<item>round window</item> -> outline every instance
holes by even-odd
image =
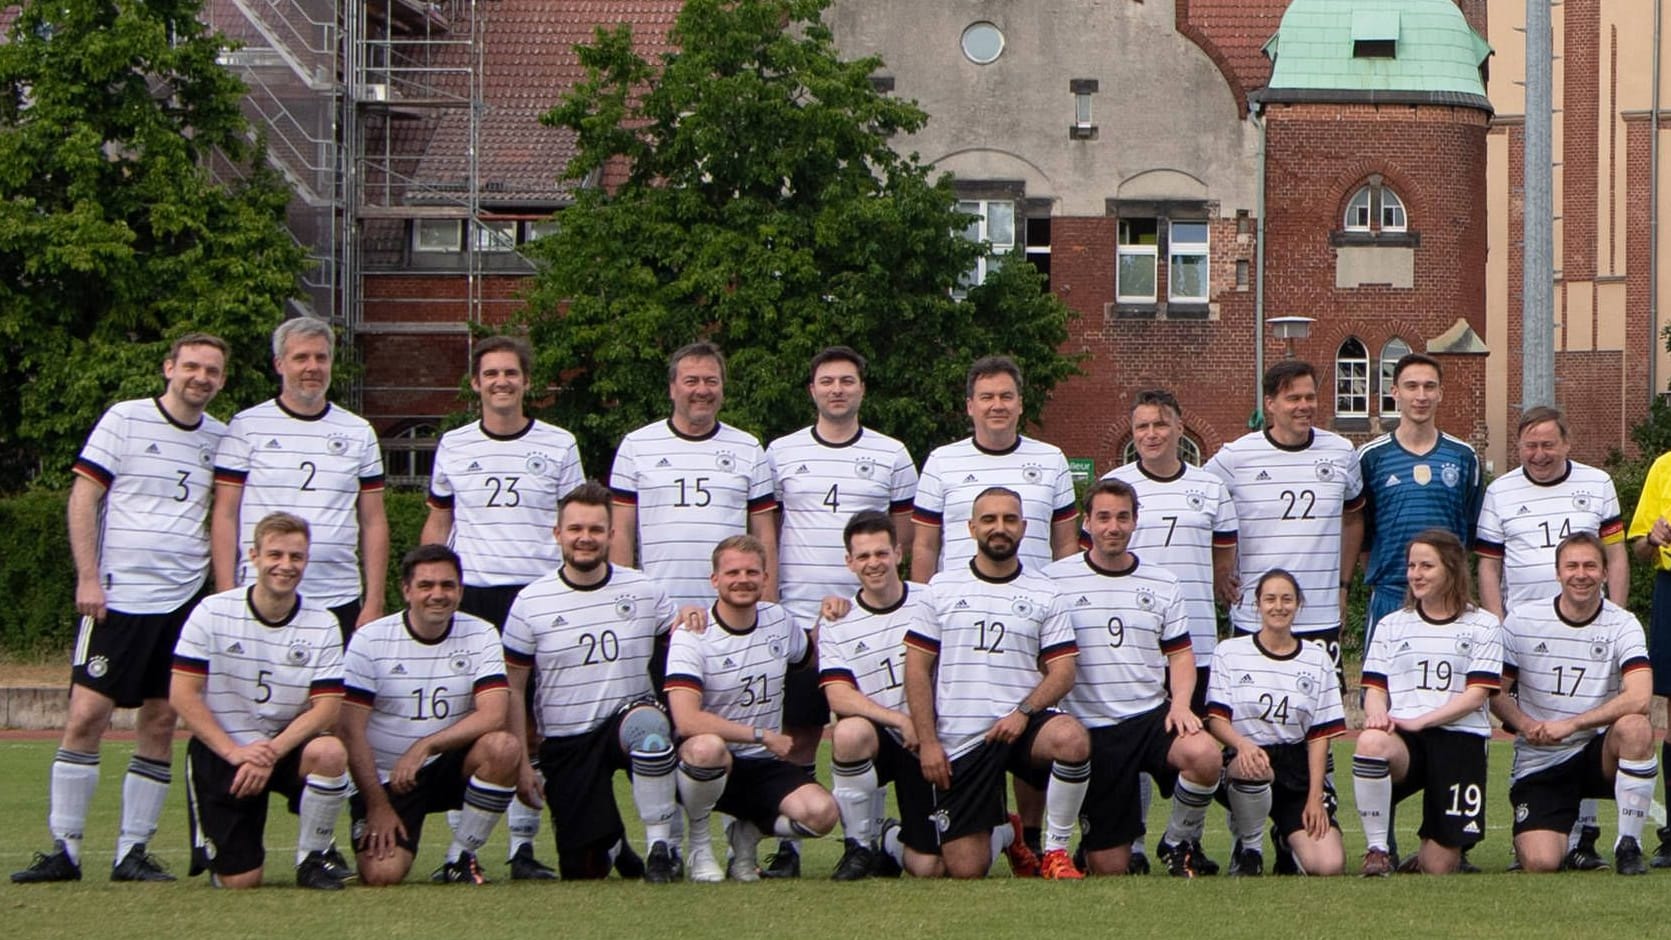
[[[989,22],[981,21],[970,25],[963,33],[961,43],[964,54],[975,64],[988,64],[1000,57],[1004,47],[1004,36],[997,26]]]

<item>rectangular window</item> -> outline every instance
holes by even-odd
[[[514,221],[477,221],[475,225],[477,251],[486,252],[507,252],[515,249],[517,242],[517,233],[518,223]]]
[[[1024,219],[1025,245],[1025,257],[1046,279],[1045,289],[1049,290],[1049,279],[1051,267],[1051,218],[1047,216],[1037,216]]]
[[[1369,386],[1368,377],[1368,361],[1361,359],[1343,358],[1336,361],[1336,404],[1335,409],[1337,417],[1366,417],[1368,413]]]
[[[1208,223],[1204,221],[1174,221],[1170,222],[1168,282],[1168,297],[1173,302],[1204,303],[1209,299],[1208,271],[1209,267]]]
[[[419,219],[414,221],[413,249],[417,252],[426,253],[455,253],[461,251],[460,224],[459,220],[443,219]]]
[[[1092,126],[1092,96],[1087,93],[1076,94],[1075,123],[1077,127],[1086,128]]]
[[[1002,258],[1016,247],[1016,206],[1012,200],[961,200],[957,205],[958,211],[975,216],[966,226],[962,234],[966,240],[989,245],[990,254],[977,259],[973,267],[959,278],[959,287],[953,295],[961,299],[969,288],[984,282],[988,274],[1002,263]]]
[[[1120,303],[1154,303],[1157,298],[1158,220],[1153,218],[1121,218],[1118,224],[1117,267],[1116,297]]]
[[[525,242],[530,242],[557,233],[560,223],[555,218],[533,221],[525,221],[523,225]]]

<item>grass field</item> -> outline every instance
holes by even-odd
[[[1494,743],[1488,839],[1472,855],[1487,874],[1446,878],[1405,876],[1382,880],[1276,878],[1175,880],[1159,876],[1058,883],[1013,881],[1002,874],[979,884],[885,880],[837,885],[826,880],[840,853],[835,838],[807,843],[805,878],[787,883],[651,886],[633,882],[512,884],[504,880],[503,830],[482,854],[489,875],[503,882],[482,888],[431,885],[423,880],[439,860],[446,828],[433,821],[410,884],[389,890],[354,888],[335,894],[303,893],[290,885],[295,820],[275,805],[268,832],[270,888],[241,894],[211,891],[201,877],[169,885],[112,884],[105,880],[129,744],[112,742],[103,753],[104,774],[88,827],[87,880],[77,884],[0,887],[0,940],[97,935],[141,937],[510,937],[560,935],[565,938],[806,936],[854,938],[1101,936],[1316,937],[1361,934],[1372,937],[1650,935],[1661,922],[1671,871],[1624,879],[1608,872],[1534,877],[1502,873],[1509,860],[1506,743]],[[0,740],[0,865],[10,872],[47,845],[45,785],[55,742]],[[187,861],[183,789],[175,786],[153,851],[182,875]],[[1349,779],[1342,773],[1342,819],[1351,871],[1365,847],[1351,803]],[[1229,852],[1221,810],[1209,816],[1206,848],[1220,862]],[[1413,848],[1419,801],[1410,801],[1400,824],[1400,843]],[[1604,846],[1612,844],[1611,803],[1603,803]],[[1157,799],[1150,829],[1158,833],[1167,807]],[[541,836],[540,856],[554,862],[548,828]],[[1350,767],[1348,743],[1335,754],[1340,767]]]

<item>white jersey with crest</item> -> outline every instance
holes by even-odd
[[[854,688],[879,707],[907,713],[904,685],[905,634],[920,615],[927,589],[925,585],[906,581],[899,602],[887,608],[871,608],[857,592],[851,611],[843,619],[824,622],[818,630],[818,650],[821,687],[841,682]]]
[[[934,701],[939,741],[952,759],[976,748],[992,725],[1013,711],[1041,681],[1046,664],[1059,657],[1078,655],[1074,628],[1054,583],[1022,566],[1008,578],[994,579],[981,574],[969,562],[939,573],[930,582],[916,622],[908,629],[905,645],[937,657]]]
[[[1564,720],[1598,707],[1620,694],[1624,673],[1650,669],[1643,629],[1633,614],[1607,600],[1587,622],[1572,622],[1559,612],[1556,597],[1525,604],[1509,612],[1503,624],[1504,682],[1519,684],[1515,694],[1521,710],[1534,721]],[[1516,737],[1511,782],[1558,764],[1578,754],[1592,738],[1609,730],[1605,727],[1579,731],[1553,746],[1531,745],[1522,737]]]
[[[1362,666],[1362,683],[1365,688],[1379,688],[1389,696],[1388,714],[1395,719],[1413,719],[1440,709],[1468,688],[1482,687],[1492,694],[1501,688],[1503,645],[1500,624],[1492,613],[1475,607],[1444,621],[1431,620],[1418,608],[1403,608],[1385,616],[1378,623]],[[1487,712],[1488,704],[1483,701],[1479,708],[1437,727],[1489,737],[1492,728]]]
[[[492,624],[463,612],[456,613],[445,634],[433,640],[422,639],[411,631],[405,610],[365,624],[351,636],[344,658],[344,688],[346,703],[371,710],[365,733],[373,753],[380,781],[386,782],[397,761],[418,741],[454,725],[473,713],[478,693],[507,691],[504,661],[498,634]]]
[[[710,625],[703,633],[677,630],[670,641],[665,686],[669,692],[680,688],[700,694],[702,710],[734,722],[774,732],[781,730],[784,687],[787,670],[804,666],[813,652],[806,632],[798,626],[787,609],[773,603],[759,603],[754,624],[740,625],[726,624],[715,607],[710,609]],[[729,742],[728,747],[735,756],[769,758],[771,752],[762,744]]]
[[[1132,566],[1120,572],[1099,567],[1087,551],[1052,563],[1043,573],[1055,584],[1075,631],[1078,654],[1076,682],[1063,700],[1061,707],[1088,727],[1111,726],[1159,707],[1167,701],[1166,681],[1169,656],[1191,648],[1191,636],[1181,584],[1173,574],[1133,555]]]
[[[670,631],[677,611],[661,587],[634,568],[610,565],[602,582],[585,586],[572,583],[562,567],[523,587],[509,609],[503,636],[507,664],[533,670],[533,712],[541,737],[564,737],[591,732],[632,703],[653,700],[656,693],[649,670],[658,639]]]
[[[121,401],[105,412],[89,436],[73,466],[73,472],[106,489],[99,534],[99,577],[108,607],[130,614],[151,614],[173,612],[197,594],[208,576],[210,555],[207,520],[213,483],[213,459],[227,426],[205,413],[192,425],[181,424],[164,409],[161,398]]]
[[[1309,443],[1297,446],[1278,445],[1267,431],[1249,433],[1223,446],[1205,466],[1228,486],[1238,521],[1237,549],[1243,597],[1230,611],[1233,628],[1242,633],[1258,632],[1260,624],[1253,592],[1260,576],[1276,567],[1292,572],[1309,602],[1296,613],[1292,631],[1301,635],[1337,629],[1341,625],[1337,600],[1340,592],[1342,514],[1362,509],[1363,488],[1356,450],[1347,439],[1324,429],[1312,429]]]
[[[576,440],[569,431],[531,418],[522,430],[509,436],[489,433],[479,420],[445,433],[437,446],[428,499],[429,506],[453,512],[451,545],[460,556],[466,585],[486,587],[526,584],[554,569],[562,561],[553,533],[556,524],[558,500],[585,480]]]
[[[275,737],[308,708],[314,696],[343,695],[341,631],[335,618],[327,609],[299,596],[295,607],[282,622],[265,622],[249,602],[253,587],[232,589],[203,599],[188,616],[174,651],[173,671],[205,678],[202,699],[221,728],[240,746]]]
[[[1207,696],[1208,716],[1229,720],[1237,732],[1259,746],[1299,743],[1346,733],[1344,710],[1332,660],[1320,644],[1300,641],[1293,652],[1280,656],[1265,651],[1256,634],[1237,637],[1218,644],[1214,654]]]
[[[1555,549],[1564,538],[1579,531],[1595,534],[1607,545],[1622,541],[1625,529],[1619,500],[1611,477],[1600,469],[1570,460],[1566,474],[1548,484],[1535,483],[1520,466],[1492,481],[1485,492],[1476,533],[1475,550],[1482,556],[1501,559],[1505,614],[1523,604],[1547,600],[1561,590],[1555,576]]]
[[[1176,576],[1183,591],[1193,650],[1199,667],[1206,667],[1218,639],[1214,591],[1213,548],[1236,546],[1239,528],[1235,502],[1223,480],[1204,469],[1182,462],[1180,471],[1169,479],[1151,475],[1137,460],[1105,473],[1103,479],[1118,479],[1130,484],[1138,495],[1139,508],[1136,528],[1128,544],[1128,550]]]
[[[1038,572],[1054,559],[1050,533],[1054,522],[1073,519],[1076,512],[1075,492],[1067,460],[1059,447],[1020,435],[1012,447],[998,452],[981,448],[972,437],[934,449],[924,464],[912,510],[916,521],[941,528],[940,571],[960,570],[975,556],[976,546],[968,528],[975,498],[986,488],[997,486],[1011,489],[1021,496],[1026,529],[1018,552],[1023,564]]]
[[[252,583],[254,575],[247,558],[256,525],[268,514],[281,511],[298,515],[310,524],[309,560],[300,591],[328,608],[361,599],[358,502],[361,493],[383,490],[384,472],[377,436],[369,423],[353,413],[329,403],[319,415],[305,416],[289,411],[275,398],[235,414],[215,458],[215,482],[241,487],[238,583]]]
[[[814,426],[774,440],[766,449],[777,500],[783,511],[778,552],[778,579],[781,601],[799,619],[810,624],[816,617],[824,596],[852,594],[859,581],[845,566],[844,527],[854,513],[867,509],[894,513],[910,511],[917,484],[918,472],[902,442],[864,427],[846,443],[830,443],[819,437]]]
[[[627,433],[617,449],[609,482],[616,503],[636,507],[640,568],[663,586],[676,604],[705,604],[713,598],[711,552],[723,538],[748,532],[749,515],[775,508],[772,479],[765,452],[754,436],[718,421],[710,433],[697,438],[681,434],[665,419]]]

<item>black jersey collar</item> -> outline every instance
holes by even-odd
[[[203,420],[201,413],[195,423],[187,424],[174,417],[164,405],[162,396],[157,396],[152,400],[158,412],[170,425],[185,431],[196,431],[202,426]]]

